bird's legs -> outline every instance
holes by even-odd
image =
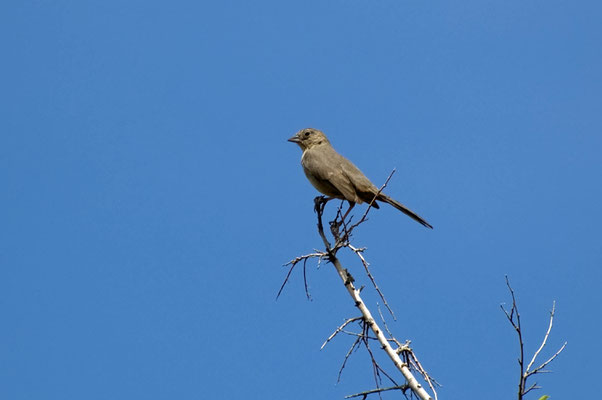
[[[348,209],[344,215],[341,220],[341,223],[344,223],[345,220],[351,210],[352,210],[355,205],[355,203],[353,202],[349,202],[349,206],[350,205]]]
[[[331,232],[336,241],[339,242],[341,238],[340,236],[341,232],[339,230],[341,226],[346,226],[345,221],[350,212],[356,204],[353,202],[349,202],[349,207],[345,213],[339,221],[338,215],[341,215],[340,210],[337,212],[337,216],[334,220],[329,223],[330,224]]]

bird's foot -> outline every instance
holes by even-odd
[[[340,237],[340,228],[343,222],[337,219],[336,219],[334,220],[329,222],[331,232],[336,241],[339,241]]]
[[[314,212],[321,214],[323,212],[324,208],[328,201],[332,200],[333,199],[325,196],[318,196],[314,198]]]

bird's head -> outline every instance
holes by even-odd
[[[301,148],[303,150],[309,149],[313,147],[324,143],[328,144],[330,143],[327,138],[325,134],[321,131],[316,129],[311,128],[307,128],[299,131],[292,137],[287,140],[289,141],[298,144]]]

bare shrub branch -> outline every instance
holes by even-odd
[[[555,300],[550,313],[550,317],[548,327],[541,344],[535,352],[525,369],[524,347],[522,327],[515,294],[506,275],[506,284],[510,292],[512,299],[512,307],[508,312],[502,303],[501,308],[505,315],[517,334],[519,345],[519,356],[518,361],[520,369],[520,374],[518,388],[518,400],[522,400],[526,394],[532,390],[542,388],[535,382],[527,388],[527,382],[528,378],[539,373],[544,373],[551,372],[543,369],[551,362],[563,351],[567,343],[566,341],[560,348],[560,349],[544,362],[537,367],[533,369],[532,368],[537,358],[546,345],[552,328],[555,311]]]
[[[349,224],[342,220],[335,220],[330,225],[332,231],[337,228],[333,234],[335,246],[331,245],[324,232],[322,218],[325,205],[328,200],[319,196],[315,201],[315,209],[318,221],[317,225],[319,234],[324,244],[328,259],[334,266],[347,290],[363,317],[362,323],[373,332],[383,349],[406,380],[408,386],[416,396],[424,400],[433,399],[414,376],[410,368],[410,364],[402,360],[398,351],[391,346],[390,340],[386,338],[382,330],[378,325],[360,295],[360,290],[354,286],[354,279],[347,269],[343,268],[336,254],[341,248],[349,247],[349,239],[354,229],[367,220],[367,216],[373,202],[371,202],[360,220],[347,228]],[[368,339],[364,338],[367,349],[371,356],[375,378],[379,380],[380,372],[384,372],[378,364],[368,346]],[[382,191],[393,174],[393,172],[378,192]],[[363,250],[353,252],[361,257]],[[364,259],[362,263],[367,270],[368,264]],[[414,356],[412,351],[408,346],[406,351]],[[341,216],[340,209],[336,217]],[[343,227],[342,231],[337,229]]]
[[[434,386],[434,381],[426,372],[409,346],[409,342],[402,344],[392,335],[380,312],[388,337],[375,320],[360,294],[363,287],[356,288],[354,284],[355,280],[349,271],[343,267],[337,256],[337,252],[346,247],[358,257],[373,286],[387,309],[395,320],[395,315],[386,300],[374,277],[370,271],[369,264],[364,256],[365,248],[357,247],[350,244],[353,231],[365,222],[376,198],[387,185],[395,171],[393,171],[370,203],[360,219],[352,224],[353,216],[347,218],[352,208],[353,204],[343,213],[343,201],[337,208],[335,219],[329,223],[332,240],[326,236],[322,219],[326,205],[332,199],[321,196],[314,198],[314,210],[317,215],[317,229],[325,248],[323,252],[317,251],[294,259],[285,264],[292,266],[279,292],[281,293],[288,280],[294,266],[301,262],[305,263],[308,259],[317,258],[320,262],[323,258],[333,265],[357,308],[361,312],[361,316],[346,319],[322,344],[321,349],[341,333],[354,337],[353,341],[343,360],[338,376],[338,380],[352,353],[360,347],[364,347],[370,356],[376,389],[363,392],[348,397],[366,397],[371,394],[379,394],[385,391],[400,390],[405,394],[408,389],[418,398],[424,400],[432,400],[433,398],[416,378],[413,372],[418,372],[433,391],[436,400],[437,396]],[[390,374],[378,363],[370,345],[370,341],[378,341],[380,347],[392,361],[394,366],[400,371],[406,382],[402,385],[398,384]],[[383,378],[389,379],[394,386],[387,388],[380,388]],[[355,322],[359,323],[360,331],[356,333],[348,328]]]

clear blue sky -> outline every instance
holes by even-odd
[[[509,299],[503,277],[508,274],[518,294],[529,353],[539,346],[553,299],[557,301],[557,316],[546,356],[568,340],[567,348],[552,366],[554,373],[537,379],[544,389],[529,398],[550,394],[555,399],[591,397],[602,349],[602,242],[600,233],[602,194],[602,6],[597,1],[306,1],[6,1],[0,5],[1,81],[0,102],[0,317],[0,397],[4,399],[336,399],[374,386],[370,367],[363,351],[353,356],[337,386],[337,371],[352,338],[340,338],[321,352],[320,344],[344,319],[357,314],[331,265],[307,264],[312,301],[305,300],[300,270],[295,272],[279,301],[274,298],[285,275],[284,262],[320,246],[311,205],[316,192],[305,179],[299,164],[301,150],[285,140],[299,129],[310,126],[324,130],[338,150],[353,161],[378,185],[396,168],[386,192],[415,210],[436,227],[431,232],[390,207],[379,209],[356,236],[399,319],[390,326],[400,340],[410,339],[425,367],[443,384],[441,399],[514,398],[517,384],[516,337],[498,306]],[[361,284],[365,284],[358,261],[347,255],[342,258]]]

